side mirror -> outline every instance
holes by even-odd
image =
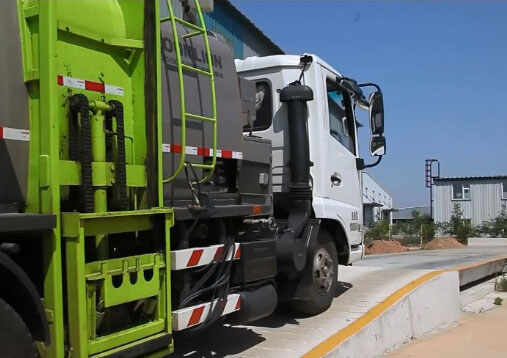
[[[370,140],[370,154],[373,156],[382,156],[386,154],[386,141],[384,136],[375,136],[377,137],[372,137]]]
[[[382,135],[384,132],[384,113],[383,96],[381,91],[375,91],[370,96],[370,105],[369,109],[370,123],[371,131],[372,135]]]

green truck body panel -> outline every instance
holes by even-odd
[[[50,327],[51,342],[48,346],[39,345],[39,352],[46,358],[81,357],[104,357],[138,345],[165,341],[165,346],[145,351],[144,356],[160,357],[172,352],[171,340],[160,340],[171,334],[170,228],[174,225],[173,209],[163,207],[162,142],[159,2],[155,0],[137,1],[125,0],[77,1],[60,0],[44,1],[21,0],[17,2],[24,79],[28,93],[29,127],[30,131],[28,177],[24,212],[56,215],[56,228],[43,233],[43,299]],[[83,157],[72,158],[72,141],[70,124],[74,120],[79,132],[79,150],[85,153],[85,140],[89,142],[91,150],[91,185],[93,192],[92,210],[79,210],[74,201],[75,195],[81,195],[84,177]],[[74,98],[86,99],[90,129],[88,138],[82,112],[72,115]],[[118,323],[114,313],[129,309],[140,316],[127,322]],[[123,165],[126,175],[126,203],[121,208],[121,179],[118,173]],[[125,248],[121,254],[109,249],[115,245]],[[123,125],[120,119],[115,103],[121,105]],[[124,164],[119,160],[124,147]],[[119,125],[123,126],[124,138],[120,133]]]

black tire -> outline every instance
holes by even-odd
[[[22,319],[14,309],[0,298],[0,358],[37,358],[38,356],[34,341],[27,326]]]
[[[327,310],[330,306],[336,293],[338,281],[338,257],[336,247],[333,241],[331,234],[325,230],[321,230],[311,257],[307,262],[307,266],[303,275],[307,279],[301,279],[299,283],[298,291],[303,293],[307,300],[292,300],[290,303],[292,310],[299,314],[310,316],[319,314]],[[327,253],[332,262],[325,266],[332,266],[332,272],[327,272],[328,275],[332,274],[332,278],[326,278],[326,281],[331,281],[327,287],[316,283],[314,277],[318,277],[320,270],[314,271],[315,267],[314,263],[316,259],[326,253]]]

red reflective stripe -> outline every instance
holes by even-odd
[[[232,158],[232,154],[233,152],[229,150],[222,150],[222,158]]]
[[[186,155],[195,155],[199,156],[210,157],[213,155],[213,149],[205,147],[200,147],[186,146]],[[234,159],[242,159],[244,153],[240,152],[236,152],[231,150],[222,150],[218,149],[216,153],[217,158]],[[169,147],[171,150],[164,150],[165,152],[178,153],[183,153],[183,149],[181,145],[177,144],[163,144],[163,146]]]
[[[202,249],[198,249],[193,251],[187,263],[187,267],[195,266],[198,265],[204,250]]]
[[[182,153],[182,147],[181,145],[177,145],[171,144],[171,152],[176,153]]]
[[[85,89],[91,91],[99,92],[104,93],[105,91],[105,86],[103,83],[93,82],[85,80]]]
[[[236,252],[235,251],[234,259],[239,259],[241,256],[241,246],[238,246],[238,248]]]
[[[240,310],[241,308],[241,300],[239,297],[235,307],[235,310]]]
[[[214,257],[214,261],[216,261],[220,260],[222,255],[223,249],[223,247],[218,247]]]
[[[58,85],[63,86],[64,82],[63,77],[62,75],[58,75],[57,77]]]
[[[0,126],[0,139],[4,138],[3,137],[3,127]]]
[[[190,326],[195,325],[199,323],[201,318],[204,311],[205,306],[202,306],[195,309],[194,309],[188,322],[188,326]]]
[[[205,156],[210,156],[210,148],[200,147],[199,149],[198,147],[197,153],[198,155]]]

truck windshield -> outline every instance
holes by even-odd
[[[329,123],[331,136],[339,142],[352,153],[355,154],[354,131],[354,127],[351,119],[347,117],[346,103],[342,92],[328,86],[327,94],[329,111]]]

